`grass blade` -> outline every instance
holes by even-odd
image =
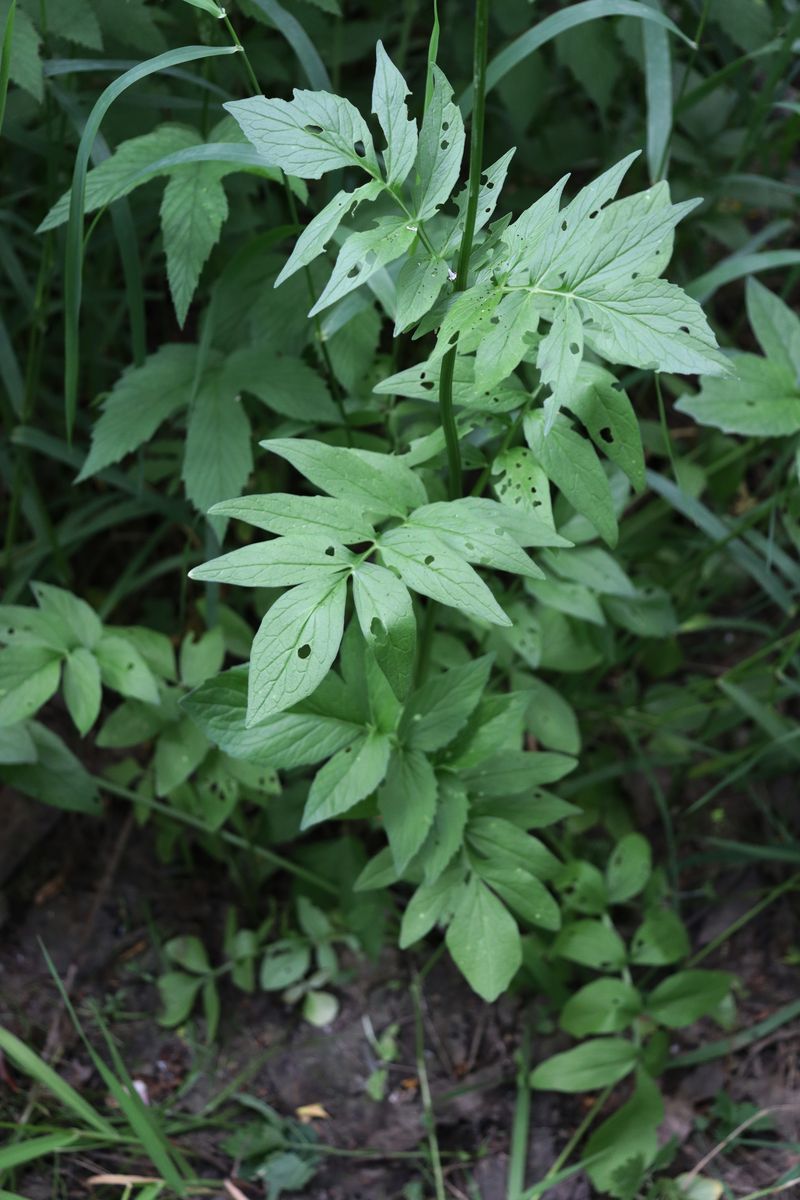
[[[52,1153],[56,1153],[70,1148],[81,1135],[76,1131],[64,1130],[65,1131],[29,1139],[0,1149],[0,1172],[7,1171]]]
[[[113,1126],[104,1118],[30,1048],[7,1029],[0,1027],[0,1048],[9,1060],[15,1063],[18,1068],[53,1095],[64,1107],[68,1109],[87,1126],[105,1137],[116,1141],[119,1137]]]
[[[312,88],[316,90],[330,91],[332,87],[329,75],[316,49],[299,21],[275,0],[252,0],[253,4],[283,36],[295,54]]]
[[[7,13],[0,56],[0,132],[2,131],[6,102],[9,79],[11,54],[11,45],[13,36],[14,22],[16,7],[16,0],[12,0]]]
[[[692,281],[685,289],[688,294],[702,304],[712,297],[720,287],[749,275],[765,271],[800,265],[800,250],[785,249],[781,250],[765,251],[752,254],[734,254],[723,260],[710,270]]]
[[[632,16],[661,26],[691,46],[695,45],[672,21],[659,11],[638,0],[583,0],[549,16],[517,38],[489,63],[486,83],[487,91],[497,84],[506,74],[532,53],[551,40],[567,30],[590,21],[611,16]],[[473,103],[473,89],[470,85],[462,94],[459,100],[459,107],[465,116],[471,111]]]
[[[92,149],[103,118],[116,99],[138,81],[167,68],[206,58],[237,53],[236,47],[217,47],[189,46],[166,52],[139,64],[108,85],[92,108],[79,143],[70,196],[70,209],[66,245],[65,278],[65,367],[64,371],[65,405],[67,436],[71,438],[77,407],[78,374],[80,357],[79,334],[79,318],[81,302],[83,255],[83,220],[86,180]]]
[[[643,28],[647,109],[647,154],[650,182],[654,184],[664,177],[666,170],[672,126],[672,67],[669,41],[665,27],[646,21]],[[655,11],[660,11],[659,0],[649,0]]]
[[[742,542],[728,526],[699,501],[684,492],[671,481],[655,472],[647,470],[647,482],[672,507],[708,536],[712,541],[721,543],[720,548],[725,550],[762,588],[787,615],[794,609],[792,598],[782,583],[765,565],[761,558]]]

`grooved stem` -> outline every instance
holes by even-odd
[[[458,255],[455,286],[455,291],[464,291],[467,286],[469,265],[475,229],[483,154],[489,10],[489,0],[475,0],[473,74],[474,102],[471,127],[468,195],[464,229]],[[456,353],[456,347],[452,347],[445,356],[442,363],[439,393],[440,417],[446,444],[449,477],[448,484],[450,499],[459,498],[462,493],[462,471],[458,432],[453,409],[453,381]]]

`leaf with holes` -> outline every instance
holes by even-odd
[[[635,489],[641,493],[645,485],[645,467],[640,428],[633,407],[627,395],[611,374],[595,364],[582,363],[568,395],[564,396],[564,404],[582,423],[597,448],[625,472]]]
[[[408,587],[443,604],[456,608],[477,620],[499,625],[511,625],[510,620],[496,602],[490,590],[471,567],[436,534],[428,530],[404,526],[391,530],[380,536],[378,543],[381,556],[387,567],[397,570]]]
[[[390,571],[376,564],[365,562],[353,568],[353,594],[356,611],[363,635],[396,695],[402,699],[407,695],[411,682],[415,659],[416,635],[416,620],[411,597],[405,585]]]
[[[675,406],[678,411],[687,415],[700,424],[717,428],[724,432],[750,437],[774,437],[789,436],[800,431],[800,388],[796,373],[778,361],[742,353],[731,360],[732,376],[723,380],[705,376],[698,394],[681,396]]]
[[[310,695],[326,676],[337,654],[343,633],[347,584],[337,575],[299,585],[284,593],[272,606],[263,619],[253,642],[251,652],[248,694],[247,725],[254,725],[268,716],[286,709]]]
[[[320,535],[292,535],[249,544],[191,570],[190,578],[232,584],[237,586],[277,588],[306,583],[346,571],[355,560],[353,555],[341,545]]]
[[[450,196],[459,176],[465,141],[463,121],[459,108],[452,101],[453,91],[444,75],[437,66],[433,64],[431,73],[432,91],[423,119],[419,135],[419,147],[415,165],[415,178],[413,188],[414,215],[416,222],[431,219]]]
[[[608,480],[590,443],[573,430],[565,418],[559,417],[549,432],[546,427],[546,418],[542,412],[528,414],[524,423],[525,438],[534,456],[548,477],[553,481],[576,511],[586,517],[605,541],[612,547],[617,543],[618,530],[612,495]]]
[[[372,94],[372,112],[376,115],[387,142],[387,148],[384,155],[387,184],[396,188],[404,182],[415,160],[417,151],[417,134],[416,121],[409,119],[405,99],[409,92],[406,82],[387,54],[382,43],[378,41],[376,49],[376,66]]]
[[[332,170],[356,166],[379,178],[379,168],[370,132],[363,118],[348,100],[327,92],[294,89],[292,102],[258,96],[243,100],[229,102],[224,105],[267,164],[278,167],[289,175],[315,179]]]
[[[383,190],[382,182],[372,180],[350,192],[340,191],[315,215],[301,233],[289,258],[275,280],[274,286],[278,287],[298,270],[306,266],[321,254],[345,217],[352,214],[361,203],[373,201]]]
[[[447,502],[437,502],[415,510],[408,519],[406,529],[431,531],[464,557],[467,561],[532,578],[544,578],[542,572],[503,527],[502,508],[497,504],[496,509],[500,510],[497,518],[489,500],[475,505],[466,499]]]
[[[379,218],[373,228],[349,236],[340,251],[330,277],[320,296],[309,312],[309,316],[313,317],[365,283],[378,271],[401,256],[412,243],[416,235],[416,228],[404,217],[391,216]]]
[[[284,493],[271,493],[262,495],[250,495],[235,499],[223,501],[213,506],[209,513],[243,521],[263,530],[280,535],[317,535],[347,544],[373,540],[375,533],[372,525],[355,505],[343,500],[316,496],[300,496]]]
[[[375,520],[393,516],[403,516],[406,512],[428,502],[424,487],[416,474],[395,456],[332,446],[309,439],[269,439],[260,445],[284,458],[311,482],[335,498],[359,507],[367,518]]]

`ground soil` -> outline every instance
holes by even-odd
[[[146,1085],[151,1102],[172,1112],[198,1113],[225,1088],[261,1099],[289,1119],[305,1105],[321,1105],[328,1115],[312,1122],[320,1142],[340,1153],[326,1154],[302,1195],[319,1200],[391,1200],[417,1179],[420,1200],[432,1194],[418,1160],[408,1156],[425,1146],[408,959],[387,948],[374,963],[353,957],[338,991],[342,1009],[330,1029],[312,1029],[271,996],[224,990],[220,1037],[209,1051],[190,1027],[177,1033],[158,1026],[154,978],[159,972],[158,940],[180,933],[200,933],[213,948],[220,936],[222,913],[235,896],[224,872],[216,864],[166,867],[157,860],[150,833],[130,825],[122,811],[95,825],[63,813],[53,823],[35,815],[36,835],[24,839],[17,800],[8,796],[0,804],[15,819],[20,855],[4,883],[5,913],[0,909],[0,1021],[51,1060],[69,1081],[101,1107],[108,1102],[85,1049],[67,1022],[40,949],[45,944],[62,978],[69,979],[76,1007],[91,1029],[90,1003],[99,1005],[132,1075]],[[455,1199],[503,1200],[515,1095],[516,1056],[527,1000],[513,995],[490,1007],[474,996],[443,956],[425,981],[423,1013],[427,1064],[449,1191]],[[670,1175],[690,1169],[724,1137],[724,1120],[717,1115],[722,1094],[735,1106],[781,1107],[771,1126],[717,1156],[708,1171],[727,1181],[735,1193],[767,1187],[797,1161],[799,1023],[795,1020],[737,1053],[686,1070],[668,1072],[665,1134],[678,1144]],[[800,939],[797,903],[789,893],[748,924],[705,963],[736,971],[740,979],[738,1028],[750,1027],[798,997],[798,969],[792,964]],[[527,1180],[540,1179],[585,1113],[586,1099],[534,1093]],[[691,917],[696,945],[707,943],[739,916],[778,876],[764,879],[753,869],[732,868],[715,884],[727,900],[696,900]],[[122,1169],[109,1155],[64,1157],[56,1185],[52,1171],[32,1171],[23,1179],[25,1200],[87,1196],[85,1182],[93,1173]],[[376,1064],[364,1027],[366,1018],[377,1033],[398,1024],[399,1058],[390,1066],[385,1100],[368,1098],[365,1083]],[[187,1137],[200,1176],[221,1178],[236,1170],[221,1144],[225,1134],[212,1130]],[[7,1122],[26,1110],[28,1082],[0,1059],[0,1114]],[[548,1026],[545,1009],[535,1009],[534,1057],[541,1058],[568,1044]],[[673,1055],[721,1037],[719,1027],[700,1025],[674,1038]],[[591,1194],[582,1175],[547,1193],[557,1200],[581,1200]],[[238,1185],[249,1200],[265,1193],[239,1175]],[[36,1117],[46,1117],[47,1100],[39,1100]],[[120,1193],[93,1189],[94,1200]],[[623,1085],[613,1103],[626,1098]]]

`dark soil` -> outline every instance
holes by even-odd
[[[0,797],[4,829],[12,826],[20,860],[7,869],[0,928],[0,1021],[38,1050],[101,1109],[109,1103],[88,1055],[66,1019],[39,945],[45,944],[61,976],[71,982],[74,1007],[92,1030],[91,1001],[99,1005],[133,1078],[146,1085],[151,1103],[171,1113],[197,1114],[225,1089],[259,1098],[289,1119],[303,1106],[320,1105],[328,1115],[312,1122],[319,1141],[341,1153],[325,1155],[303,1195],[320,1200],[392,1200],[413,1180],[421,1181],[420,1200],[430,1195],[424,1161],[425,1134],[416,1061],[408,958],[386,948],[377,962],[351,958],[337,992],[342,1008],[331,1029],[313,1029],[274,997],[224,988],[221,1034],[210,1051],[202,1045],[202,1021],[175,1033],[158,1026],[154,979],[161,969],[157,943],[179,933],[200,933],[213,952],[219,944],[225,909],[237,899],[220,867],[203,859],[167,867],[157,861],[150,835],[115,813],[101,826],[61,813],[53,824],[35,815],[35,832],[28,837],[17,799]],[[525,1009],[518,995],[489,1007],[472,994],[444,956],[425,979],[424,1016],[426,1059],[450,1195],[503,1200],[515,1095],[516,1056]],[[669,1175],[693,1168],[750,1109],[781,1106],[771,1126],[717,1156],[706,1172],[725,1180],[736,1193],[768,1186],[799,1160],[791,1145],[798,1143],[800,1023],[795,1020],[733,1055],[664,1076],[668,1107],[664,1136],[678,1145]],[[741,930],[704,963],[732,970],[740,977],[738,1028],[747,1028],[798,997],[798,972],[792,962],[800,940],[797,903],[790,892]],[[586,1098],[534,1093],[527,1179],[541,1178],[586,1111]],[[98,1153],[63,1158],[57,1192],[49,1168],[24,1178],[26,1200],[87,1196],[86,1180],[94,1173],[147,1168],[146,1164]],[[731,889],[726,904],[701,902],[692,916],[696,945],[707,943],[755,901],[771,881],[737,868],[717,885]],[[393,1023],[400,1027],[398,1060],[390,1065],[385,1099],[376,1103],[364,1090],[376,1062],[364,1029],[367,1020],[378,1035]],[[199,1176],[221,1178],[236,1170],[221,1144],[229,1132],[212,1129],[184,1137]],[[17,1120],[28,1102],[28,1082],[0,1059],[0,1117]],[[723,1035],[710,1023],[676,1036],[671,1052],[679,1054]],[[547,1194],[558,1200],[583,1200],[591,1191],[580,1174]],[[537,1060],[569,1044],[560,1034],[541,1032],[533,1042]],[[264,1196],[262,1185],[248,1183],[241,1174],[236,1181],[246,1197]],[[32,1120],[47,1120],[49,1101],[41,1096]],[[550,1027],[543,1006],[533,1017],[542,1032]],[[120,1192],[92,1189],[95,1200]],[[242,1108],[233,1108],[233,1121],[245,1121]],[[613,1099],[616,1105],[626,1098],[624,1084]]]

